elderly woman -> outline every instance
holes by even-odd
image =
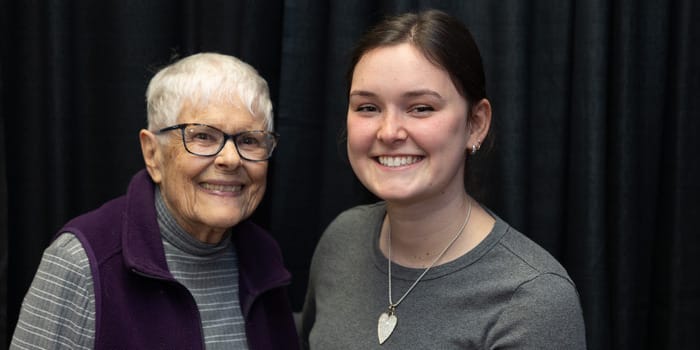
[[[37,274],[25,299],[12,342],[12,348],[235,349],[291,349],[298,344],[286,289],[291,277],[284,267],[278,246],[264,230],[247,220],[259,204],[265,191],[268,162],[276,145],[277,135],[273,132],[272,111],[267,84],[250,65],[230,56],[204,52],[185,58],[161,70],[150,82],[147,93],[148,113],[148,130],[141,130],[139,135],[146,168],[134,176],[125,195],[68,222],[45,252]]]

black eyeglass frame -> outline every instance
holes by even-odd
[[[161,134],[170,131],[179,129],[181,133],[182,144],[187,152],[194,155],[204,157],[213,157],[218,155],[225,146],[226,142],[230,139],[232,140],[239,157],[245,160],[253,162],[260,162],[269,160],[272,156],[273,152],[277,145],[278,141],[280,135],[276,132],[263,130],[248,130],[233,134],[229,134],[213,126],[200,123],[185,123],[181,124],[178,124],[163,128],[154,132],[157,134]],[[193,152],[187,147],[185,132],[185,129],[191,126],[202,126],[210,128],[220,132],[224,137],[216,152],[212,154],[206,155]],[[262,159],[251,159],[243,155],[239,149],[237,142],[239,136],[251,133],[262,133],[270,136],[273,142],[266,158]]]

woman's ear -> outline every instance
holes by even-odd
[[[474,152],[480,148],[482,143],[488,134],[490,128],[492,115],[492,111],[490,103],[487,98],[482,99],[471,108],[471,115],[468,121],[469,133],[468,142],[467,146],[470,151]]]
[[[142,153],[147,171],[155,183],[160,183],[162,179],[162,171],[161,167],[162,161],[161,147],[156,135],[145,129],[139,131],[139,137]]]

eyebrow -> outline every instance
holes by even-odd
[[[433,90],[426,89],[423,89],[419,90],[409,91],[403,94],[404,97],[417,97],[427,95],[431,95],[436,97],[442,99],[442,96],[437,92]]]
[[[427,95],[434,96],[442,100],[442,96],[437,92],[433,90],[427,89],[421,89],[419,90],[415,90],[406,92],[401,96],[405,98],[410,98],[422,96]],[[360,90],[354,90],[349,93],[349,97],[355,96],[366,97],[375,97],[378,95],[370,91]]]
[[[354,90],[349,93],[349,97],[355,96],[366,97],[372,97],[376,96],[376,94],[368,91],[360,90]]]

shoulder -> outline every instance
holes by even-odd
[[[52,300],[54,304],[63,304],[67,300],[73,305],[79,304],[76,300],[87,300],[93,293],[92,287],[93,283],[90,262],[81,243],[73,234],[66,232],[58,236],[44,252],[43,256],[31,287],[35,294],[41,296],[42,303]]]
[[[506,231],[499,243],[510,255],[520,263],[525,270],[530,270],[530,274],[534,276],[541,274],[550,274],[559,276],[573,284],[565,268],[545,249],[531,239],[507,224],[506,225]]]
[[[515,304],[519,307],[526,305],[536,305],[539,309],[552,311],[559,309],[580,312],[579,297],[575,286],[571,280],[566,276],[551,272],[546,272],[537,275],[531,279],[524,282],[516,289],[511,300],[511,304]]]
[[[86,250],[83,245],[80,239],[70,232],[63,232],[58,236],[44,252],[44,253],[35,277],[35,281],[40,289],[48,288],[55,289],[50,285],[61,285],[61,288],[56,289],[57,295],[60,299],[70,298],[68,295],[75,293],[84,296],[92,294],[93,282],[93,277],[91,263]]]
[[[38,270],[23,302],[13,340],[13,344],[19,346],[26,344],[39,348],[91,348],[94,334],[95,304],[90,264],[80,241],[72,233],[61,233],[45,251]],[[41,330],[42,337],[37,337],[37,330]]]
[[[326,230],[326,234],[334,230],[340,230],[355,229],[359,227],[365,227],[370,225],[380,219],[386,213],[386,207],[384,202],[378,202],[373,204],[359,205],[344,211],[337,216],[331,223]]]
[[[351,208],[339,214],[328,226],[323,233],[319,242],[320,247],[329,245],[334,247],[340,245],[345,246],[354,242],[358,242],[360,237],[365,237],[362,232],[367,233],[373,231],[377,222],[381,220],[386,211],[384,202],[379,202],[373,204],[361,205]]]
[[[41,262],[40,270],[49,271],[54,276],[62,278],[72,277],[75,279],[82,279],[87,276],[90,277],[90,263],[85,250],[80,240],[73,234],[69,232],[63,232],[57,237],[45,251]]]
[[[520,348],[555,349],[559,348],[576,349],[585,349],[585,333],[583,316],[578,293],[574,283],[563,266],[548,252],[536,243],[501,220],[497,224],[504,230],[497,246],[495,258],[488,261],[501,269],[498,275],[507,276],[509,296],[502,309],[497,324],[490,333],[491,340],[500,346]]]
[[[508,344],[517,348],[558,349],[586,349],[584,318],[579,298],[575,287],[569,279],[554,273],[542,273],[519,286],[503,310],[499,318],[498,324],[490,335],[495,337],[494,341],[503,345]]]
[[[74,239],[82,243],[84,249],[98,253],[102,252],[107,256],[112,254],[115,250],[119,250],[121,246],[121,238],[122,220],[126,203],[126,196],[121,196],[105,203],[98,208],[76,217],[67,222],[58,234],[65,232],[70,232]]]
[[[564,267],[546,250],[535,242],[506,223],[498,217],[493,234],[498,238],[493,244],[494,248],[487,253],[488,271],[500,277],[504,291],[511,295],[512,302],[517,303],[522,300],[525,305],[535,306],[539,308],[549,306],[557,307],[562,306],[579,308],[578,295],[575,284]],[[541,301],[540,305],[535,301]]]
[[[338,260],[340,256],[364,254],[370,251],[368,248],[372,242],[371,237],[376,231],[377,223],[381,222],[381,220],[385,212],[385,206],[383,202],[373,204],[356,206],[341,213],[330,223],[323,233],[316,247],[314,255],[314,260],[319,261],[324,261],[328,259]]]

